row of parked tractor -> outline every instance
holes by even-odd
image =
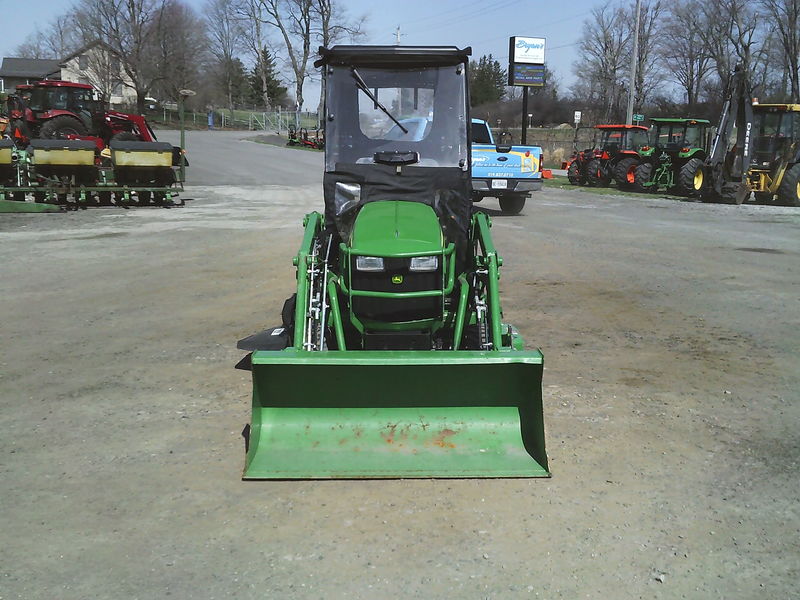
[[[614,182],[620,189],[637,192],[668,192],[709,202],[740,204],[753,193],[756,201],[791,206],[800,206],[800,104],[761,104],[751,99],[749,87],[742,73],[737,71],[734,75],[732,88],[715,130],[708,120],[693,118],[653,118],[649,129],[639,125],[607,124],[595,125],[596,136],[592,147],[581,150],[576,147],[570,159],[562,164],[572,185],[607,186]]]
[[[36,203],[60,204],[70,207],[85,207],[91,205],[153,205],[174,206],[183,179],[180,175],[187,162],[182,149],[159,141],[144,116],[108,110],[103,99],[91,85],[66,81],[47,80],[28,85],[18,86],[0,109],[0,198],[6,210],[24,210],[26,205],[15,204],[32,200]]]

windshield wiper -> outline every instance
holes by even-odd
[[[377,107],[383,111],[403,132],[407,134],[410,131],[403,125],[380,103],[375,95],[371,91],[355,67],[351,67],[352,74],[358,85],[359,89],[365,93],[374,104]]]

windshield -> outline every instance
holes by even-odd
[[[790,147],[794,139],[792,128],[793,120],[800,115],[775,111],[764,112],[756,109],[753,121],[753,141],[754,159],[759,162],[767,163],[773,160],[782,158],[783,153]]]
[[[464,166],[467,162],[467,133],[464,70],[462,65],[422,68],[378,68],[360,67],[355,71],[347,65],[328,66],[326,90],[326,170],[335,171],[337,163],[374,164],[377,152],[417,152],[420,160],[413,166]]]
[[[684,147],[704,147],[705,130],[705,126],[700,124],[691,125],[687,123],[660,123],[656,125],[654,144],[658,147],[672,150]]]
[[[92,90],[83,88],[55,87],[36,86],[31,92],[31,98],[29,104],[30,109],[36,111],[61,110],[67,110],[77,112],[82,110],[95,111],[97,102],[93,97]]]

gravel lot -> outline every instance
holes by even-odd
[[[502,285],[505,317],[546,354],[545,414],[552,480],[240,481],[244,452],[241,430],[249,418],[249,374],[234,369],[237,339],[277,322],[282,301],[293,289],[291,258],[300,242],[302,214],[321,207],[321,155],[244,141],[234,133],[194,132],[189,135],[191,202],[182,209],[96,209],[66,214],[0,215],[0,289],[5,309],[0,325],[0,599],[194,598],[796,598],[800,570],[800,408],[800,208],[715,206],[649,197],[605,196],[546,187],[517,217],[501,217],[494,199],[480,205],[493,216],[495,241],[505,258]]]

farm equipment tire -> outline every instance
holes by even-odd
[[[573,161],[570,164],[567,170],[567,176],[570,184],[575,185],[580,185],[585,182],[580,174],[579,169],[577,162]]]
[[[703,169],[703,161],[698,158],[692,158],[681,166],[678,176],[678,188],[680,193],[689,197],[698,197],[702,192],[705,182],[705,173]]]
[[[587,173],[587,183],[591,186],[603,187],[607,186],[609,182],[604,173],[599,159],[592,159],[587,165],[586,171]]]
[[[782,182],[778,190],[778,204],[785,206],[800,206],[800,164],[799,162],[785,172]]]
[[[499,198],[499,203],[503,214],[508,215],[516,215],[520,213],[524,206],[526,199],[526,195],[514,195],[504,196]]]
[[[658,186],[654,185],[646,188],[644,184],[650,181],[653,173],[653,163],[645,162],[636,167],[634,178],[634,190],[644,192],[650,191],[653,192],[658,192]]]
[[[122,131],[117,133],[112,136],[111,141],[141,141],[139,137],[135,134],[131,132],[126,131]]]
[[[61,115],[53,118],[42,125],[40,132],[40,137],[48,139],[66,139],[66,135],[71,135],[82,136],[87,135],[87,129],[81,122],[74,118],[65,115]]]
[[[613,176],[619,188],[627,190],[635,189],[635,173],[636,169],[640,163],[638,159],[634,157],[630,157],[622,159],[618,162],[614,169]]]

